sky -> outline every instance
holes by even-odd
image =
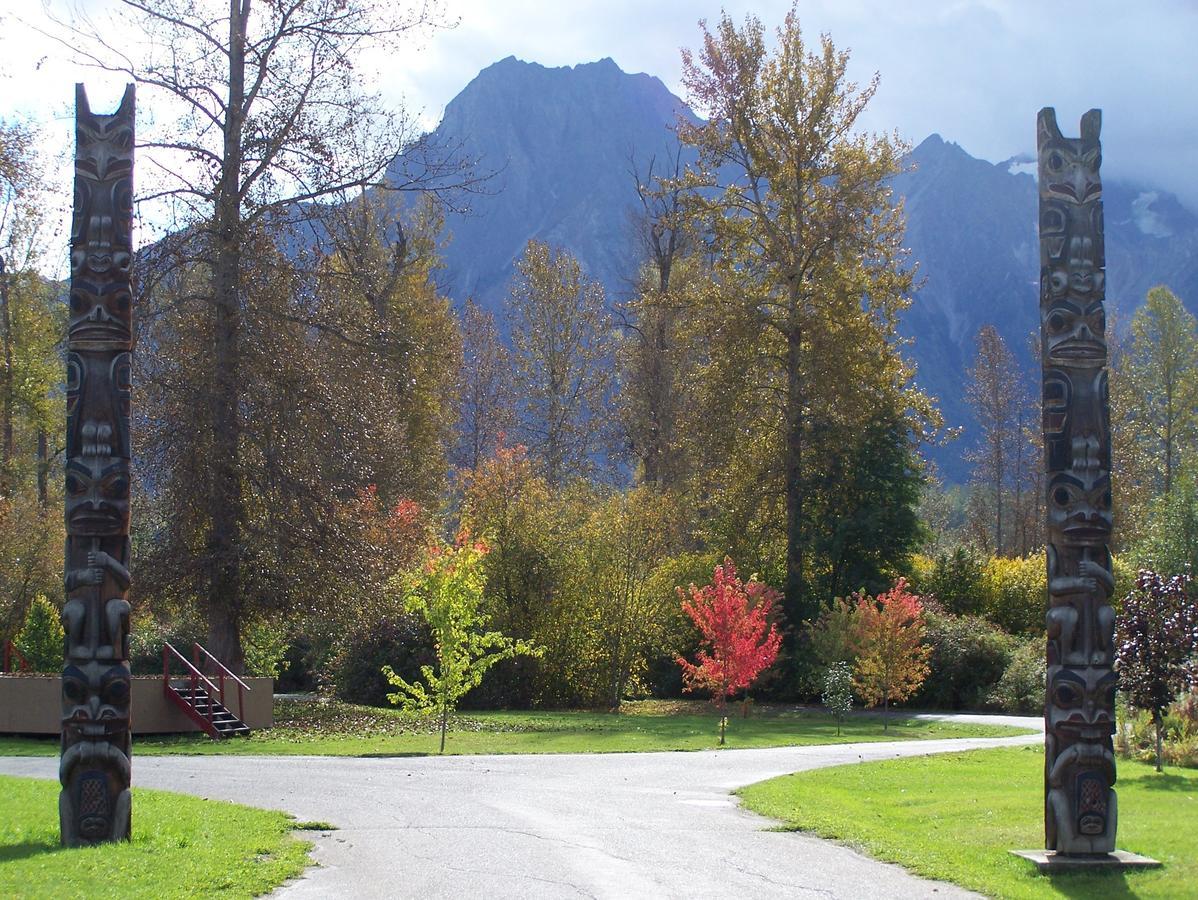
[[[1198,213],[1198,0],[1096,0],[1049,3],[1038,0],[801,0],[797,12],[808,40],[826,31],[837,46],[851,50],[850,76],[863,83],[877,71],[881,84],[863,120],[869,129],[895,131],[914,145],[933,132],[962,146],[969,154],[995,162],[1034,151],[1034,117],[1041,106],[1055,106],[1065,134],[1077,134],[1080,115],[1091,107],[1103,108],[1104,174],[1177,193],[1188,207]],[[739,24],[751,12],[772,32],[790,6],[789,0],[600,0],[442,0],[443,17],[452,27],[425,30],[365,59],[360,71],[391,105],[402,106],[429,128],[437,123],[446,104],[483,68],[509,55],[548,66],[572,65],[611,56],[625,72],[649,72],[680,96],[680,48],[698,46],[700,17],[714,23],[724,9]],[[114,106],[122,91],[118,80],[70,64],[68,50],[37,32],[48,27],[42,0],[0,0],[0,118],[31,117],[45,124],[45,145],[68,180],[73,82],[86,80],[95,110]],[[98,18],[120,5],[116,0],[48,0],[52,11],[78,6]]]

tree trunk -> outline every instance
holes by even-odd
[[[0,496],[8,496],[11,492],[12,464],[15,453],[14,432],[14,408],[15,378],[12,339],[12,319],[9,301],[8,275],[2,259],[0,259],[0,340],[3,344],[4,383],[3,390],[2,423],[0,423]]]
[[[803,465],[803,385],[801,369],[801,353],[802,331],[797,325],[792,327],[787,337],[787,370],[785,478],[786,524],[786,568],[784,586],[784,611],[790,627],[787,632],[793,646],[798,627],[805,617],[803,606],[803,489],[802,485]],[[795,296],[791,302],[798,304]]]
[[[1153,719],[1155,727],[1156,772],[1163,772],[1162,760],[1163,756],[1163,717],[1160,709],[1153,709]]]
[[[440,746],[439,753],[443,755],[445,750],[447,726],[448,708],[447,704],[443,703],[441,710],[440,735]]]
[[[883,702],[883,712],[884,732],[888,732],[888,693],[884,695]]]
[[[49,466],[47,436],[44,428],[39,427],[37,431],[37,489],[39,509],[44,514],[48,509],[48,470]]]
[[[212,277],[214,326],[213,361],[215,372],[212,406],[213,440],[211,518],[208,545],[210,571],[208,603],[210,650],[236,674],[244,672],[244,655],[240,637],[242,605],[240,559],[240,528],[243,516],[239,458],[240,442],[239,410],[241,395],[239,364],[242,235],[240,183],[245,75],[245,26],[250,0],[230,0],[230,78],[228,110],[225,126],[223,170],[216,210],[216,246]]]

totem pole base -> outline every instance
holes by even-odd
[[[1032,862],[1041,874],[1054,874],[1079,871],[1122,871],[1159,868],[1163,865],[1158,861],[1147,857],[1125,851],[1117,850],[1108,854],[1084,855],[1066,855],[1051,851],[1040,849],[1036,850],[1010,850],[1011,854]]]

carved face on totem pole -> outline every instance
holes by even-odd
[[[1079,547],[1105,547],[1110,538],[1112,525],[1110,479],[1104,471],[1083,471],[1077,473],[1063,472],[1053,476],[1049,484],[1048,497],[1048,520],[1050,537],[1059,537],[1061,545]]]
[[[80,120],[77,135],[81,152],[86,148],[88,155],[76,158],[75,208],[72,229],[72,279],[68,328],[69,339],[77,346],[89,345],[128,344],[132,336],[132,294],[130,286],[132,251],[130,244],[132,213],[132,121],[117,117],[100,117],[88,115]]]
[[[130,518],[130,465],[126,459],[97,456],[68,460],[66,467],[66,525],[69,536],[104,537],[122,536],[128,533]]]
[[[63,672],[64,732],[75,740],[94,740],[128,734],[131,686],[129,669],[124,665],[94,661],[93,662],[68,664]]]

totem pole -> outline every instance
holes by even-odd
[[[1110,602],[1114,587],[1111,556],[1110,429],[1106,362],[1103,210],[1099,170],[1101,111],[1092,109],[1082,117],[1080,139],[1062,137],[1052,108],[1044,108],[1038,115],[1038,138],[1041,340],[1043,375],[1043,432],[1045,445],[1048,573],[1045,822],[1047,849],[1065,857],[1110,854],[1115,848],[1117,813],[1112,735],[1115,727],[1114,613]]]
[[[130,838],[131,774],[129,624],[130,426],[132,322],[131,248],[134,129],[134,87],[129,84],[117,111],[111,115],[92,114],[83,85],[77,85],[74,206],[70,244],[71,275],[66,374],[67,412],[65,464],[65,666],[62,677],[62,732],[59,803],[61,842],[68,847]]]

